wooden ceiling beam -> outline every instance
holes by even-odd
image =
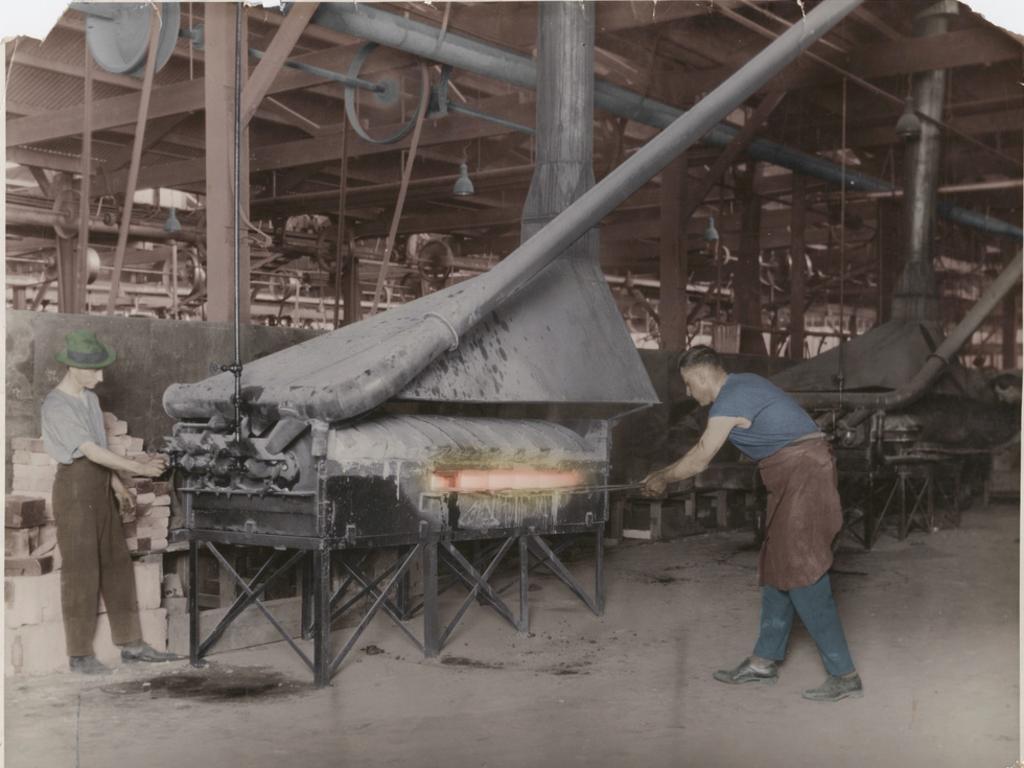
[[[250,170],[255,173],[317,163],[328,163],[341,159],[341,133],[252,148]],[[459,114],[456,119],[430,120],[423,127],[420,144],[425,147],[459,141],[469,141],[479,137],[507,134],[510,128]],[[140,175],[140,186],[145,187],[175,187],[201,180],[205,173],[205,162],[202,158],[192,161],[164,163],[143,168]],[[517,95],[488,100],[479,106],[483,111],[517,120],[526,120],[525,111],[532,111],[532,105],[520,104]],[[410,138],[388,145],[373,144],[364,141],[353,133],[349,137],[349,158],[397,152],[408,147]],[[373,132],[385,135],[398,129],[397,125],[373,127]],[[115,177],[110,182],[116,185],[119,178]]]
[[[71,107],[13,120],[7,123],[6,147],[10,147],[80,134],[84,113],[82,105]],[[154,89],[150,113],[150,119],[204,109],[204,80],[200,79],[167,85]],[[140,97],[138,92],[94,101],[94,131],[129,125],[137,114]],[[294,58],[304,62],[337,70],[344,70],[362,46],[353,46],[342,49],[326,49]],[[295,90],[327,82],[322,78],[289,67],[280,71],[266,93],[272,94]],[[385,49],[367,61],[363,74],[392,70],[407,60],[407,55]]]

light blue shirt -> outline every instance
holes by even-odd
[[[84,389],[80,396],[71,395],[59,389],[53,389],[44,400],[41,413],[43,442],[46,452],[59,463],[68,464],[83,456],[79,446],[90,441],[103,448],[108,448],[102,412],[98,398],[94,392]]]
[[[709,412],[709,416],[742,417],[752,422],[749,428],[733,427],[728,436],[729,441],[746,455],[757,461],[766,458],[797,439],[819,431],[817,425],[796,401],[786,393],[768,380],[755,374],[737,373],[728,375]]]

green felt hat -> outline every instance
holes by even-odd
[[[86,330],[75,330],[65,336],[66,348],[56,354],[57,361],[68,366],[86,369],[98,369],[106,367],[115,361],[116,357],[114,350],[102,343],[96,336],[94,332]]]

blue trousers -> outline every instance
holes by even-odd
[[[811,586],[782,591],[766,585],[762,587],[762,607],[760,633],[754,652],[755,656],[776,661],[784,659],[795,612],[799,617],[817,646],[827,672],[837,677],[855,670],[832,593],[829,577],[827,573]]]

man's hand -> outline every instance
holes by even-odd
[[[133,497],[123,486],[119,488],[115,487],[114,490],[115,495],[121,514],[124,515],[134,511],[135,507],[135,503]]]
[[[139,466],[135,474],[151,477],[156,477],[160,475],[165,471],[167,464],[167,460],[165,456],[161,454],[149,455],[146,460],[138,462]]]
[[[651,473],[642,480],[642,490],[643,495],[651,497],[660,497],[664,496],[669,481],[663,469]]]

